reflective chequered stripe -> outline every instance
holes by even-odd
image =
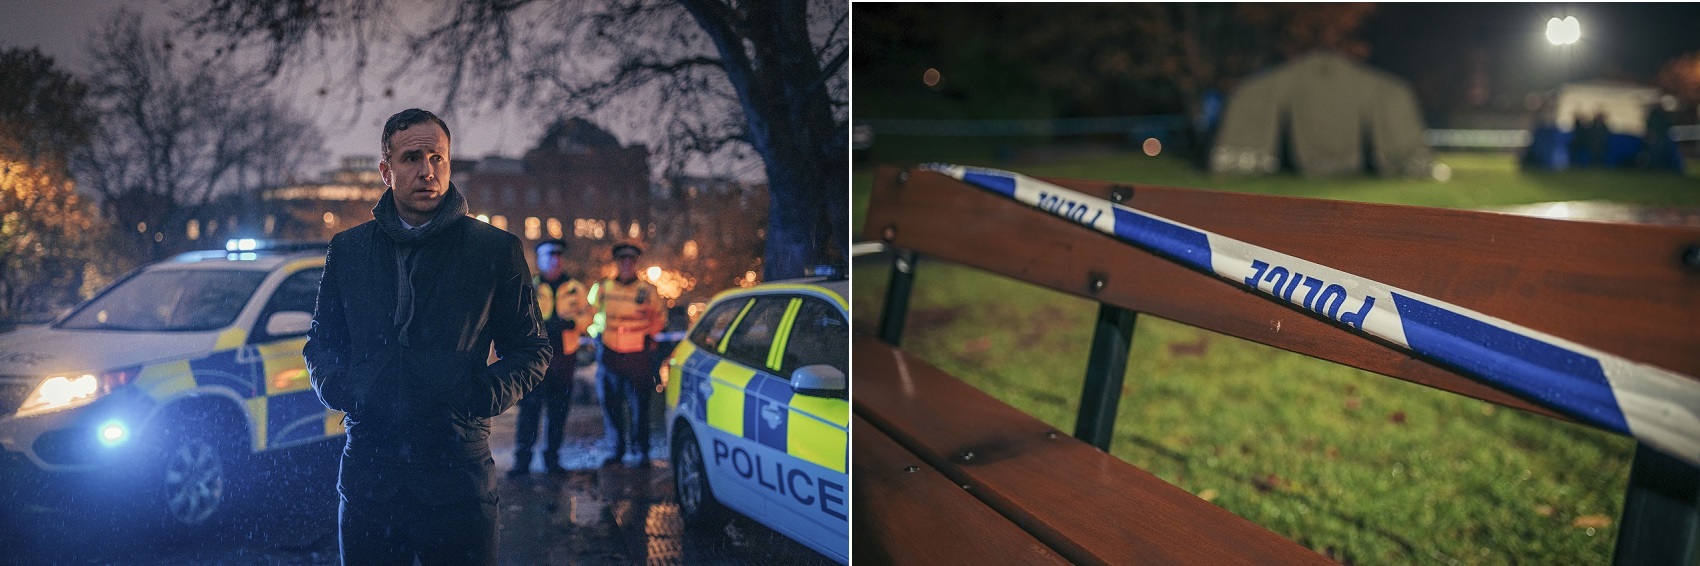
[[[798,395],[790,401],[789,453],[798,458],[841,473],[847,473],[847,431],[849,416],[848,404],[845,400]]]
[[[188,360],[178,360],[169,362],[148,365],[143,367],[136,379],[136,387],[155,400],[166,399],[190,390],[196,387]]]
[[[787,407],[793,395],[788,383],[767,373],[757,373],[745,390],[744,419],[744,437],[775,450],[789,453],[789,431],[790,415]],[[725,366],[730,362],[720,362]]]
[[[726,433],[784,452],[793,457],[842,473],[847,470],[847,430],[849,417],[848,404],[845,400],[794,395],[787,380],[728,361],[694,348],[678,353],[684,360],[679,366],[678,386],[681,405],[704,408],[703,414],[687,413]],[[709,393],[706,399],[693,398],[686,404],[683,397],[696,395],[705,388]]]
[[[240,399],[250,427],[250,441],[255,451],[344,433],[342,413],[325,408],[312,389],[301,353],[305,337],[275,341],[260,345],[241,345],[217,350],[198,358],[152,364],[142,368],[136,380],[138,389],[162,404],[199,388],[212,387],[227,390]],[[218,341],[222,344],[247,337],[246,333],[233,330],[221,334]]]
[[[755,375],[755,371],[733,363],[719,362],[709,371],[711,392],[705,403],[707,422],[710,426],[736,436],[743,436],[745,432],[745,388]]]
[[[324,407],[311,387],[304,359],[301,355],[306,339],[302,337],[275,341],[257,347],[262,360],[267,402],[263,412],[253,414],[257,423],[263,422],[265,446],[275,446],[311,440],[340,433],[340,413],[336,414],[334,431],[326,415],[329,410]]]

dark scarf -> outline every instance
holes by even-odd
[[[395,257],[397,273],[397,307],[393,322],[397,330],[399,340],[404,346],[409,344],[408,333],[414,309],[413,271],[417,264],[417,249],[431,238],[458,222],[466,219],[469,208],[465,199],[451,182],[432,219],[423,226],[410,229],[403,225],[393,195],[393,189],[386,190],[373,210],[374,217],[383,233],[399,245]]]
[[[467,202],[451,181],[449,188],[431,220],[421,227],[409,229],[402,224],[393,195],[393,189],[386,190],[373,210],[374,217],[382,231],[395,242],[404,246],[414,246],[445,230],[457,221],[466,217],[469,210]]]

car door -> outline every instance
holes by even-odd
[[[316,266],[297,271],[287,276],[274,291],[249,335],[249,349],[261,358],[264,381],[264,396],[249,401],[258,436],[264,440],[263,448],[274,448],[316,440],[343,432],[341,413],[325,408],[311,388],[302,352],[306,340],[306,327],[297,325],[293,328],[277,328],[281,333],[274,334],[267,329],[274,317],[299,318],[299,313],[312,314],[323,269]]]
[[[794,519],[801,540],[826,554],[848,557],[847,491],[849,405],[845,391],[834,395],[816,395],[794,392],[788,397],[787,450],[793,459],[785,479],[788,496],[778,498],[777,503]],[[817,295],[805,294],[793,298],[782,340],[776,344],[769,368],[778,376],[790,377],[799,369],[812,366],[827,366],[843,375],[848,375],[848,327],[843,310],[835,302]]]
[[[745,305],[734,319],[725,337],[717,344],[715,355],[719,360],[709,372],[711,388],[705,403],[707,422],[712,436],[705,459],[716,492],[724,503],[771,527],[772,520],[768,515],[770,501],[778,497],[783,488],[776,476],[786,460],[789,385],[771,374],[767,364],[791,306],[791,296],[757,295]]]

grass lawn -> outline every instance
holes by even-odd
[[[1139,317],[1111,452],[1241,516],[1344,562],[1362,564],[1439,563],[1602,563],[1610,561],[1634,442],[1625,438],[1516,411],[1147,316]],[[1063,431],[1073,429],[1096,304],[954,265],[923,262],[919,267],[904,346],[930,362]],[[1180,161],[1127,152],[1025,167],[959,157],[959,163],[983,164],[1040,176],[1059,176],[1258,193],[1461,208],[1578,200],[1700,205],[1700,177],[1627,172],[1521,174],[1510,157],[1496,154],[1445,154],[1440,159],[1452,168],[1451,181],[1374,179],[1309,180],[1288,175],[1259,178],[1215,178],[1192,172]],[[888,275],[884,267],[864,263],[855,270],[852,302],[856,318],[866,327],[875,322]],[[863,166],[853,174],[853,221],[859,232],[871,184],[871,171]]]

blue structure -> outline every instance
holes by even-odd
[[[1565,132],[1551,125],[1538,128],[1532,133],[1530,144],[1525,150],[1522,160],[1523,169],[1533,170],[1562,171],[1569,169],[1602,168],[1632,168],[1638,165],[1638,157],[1643,153],[1646,143],[1641,137],[1625,134],[1610,134],[1607,140],[1604,156],[1600,163],[1594,163],[1588,152],[1574,150],[1571,143],[1577,132]],[[1683,161],[1675,144],[1668,141],[1663,145],[1665,156],[1653,156],[1649,161],[1649,169],[1668,170],[1680,173],[1683,169]]]

